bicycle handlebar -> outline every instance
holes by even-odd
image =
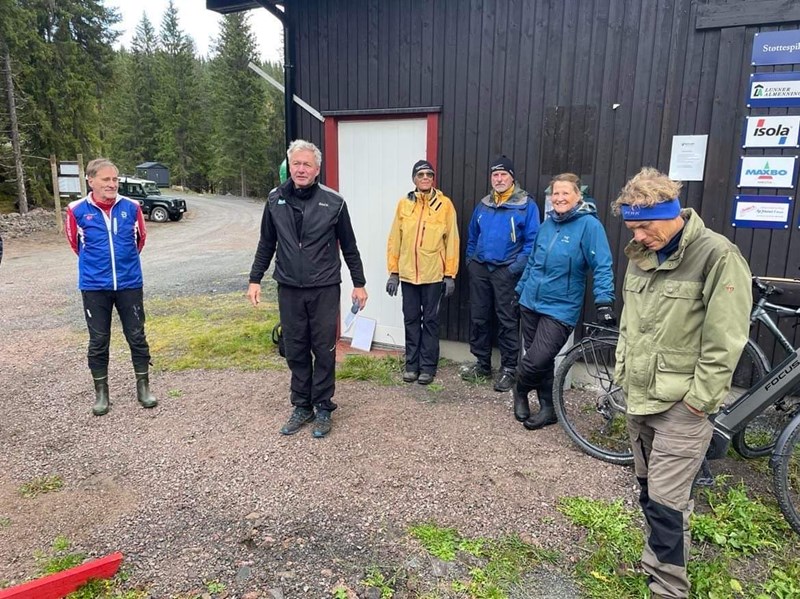
[[[779,295],[783,293],[783,289],[771,283],[766,284],[760,280],[758,276],[752,275],[751,277],[753,285],[756,287],[760,295],[765,298],[771,295]]]

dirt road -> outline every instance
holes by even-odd
[[[121,550],[133,584],[148,589],[153,597],[186,597],[203,592],[210,580],[226,585],[228,597],[329,597],[338,580],[364,594],[360,582],[368,565],[416,574],[420,585],[435,585],[441,573],[406,535],[407,525],[425,520],[456,528],[466,535],[493,537],[516,533],[537,546],[561,550],[566,571],[580,533],[554,508],[559,497],[579,495],[635,503],[632,476],[627,470],[598,462],[576,451],[557,426],[532,434],[512,418],[510,395],[492,392],[490,387],[468,387],[448,368],[439,376],[445,390],[435,394],[418,385],[386,388],[363,383],[339,383],[333,434],[321,441],[304,432],[286,439],[276,432],[289,413],[287,372],[197,371],[153,374],[154,388],[162,403],[149,412],[137,407],[127,353],[115,352],[111,368],[112,411],[101,419],[91,416],[91,384],[84,357],[86,338],[75,280],[75,260],[63,239],[43,235],[7,243],[0,281],[0,581],[19,581],[34,574],[34,552],[47,549],[58,534],[69,538],[76,549],[95,556]],[[188,197],[189,215],[180,223],[150,224],[144,260],[146,298],[245,290],[263,204],[245,199]],[[578,591],[557,569],[530,575],[517,597],[575,597]],[[32,499],[22,498],[17,489],[24,483],[51,473],[63,478],[64,489]],[[395,597],[419,596],[405,586]]]

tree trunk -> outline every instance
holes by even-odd
[[[2,51],[5,71],[7,92],[7,99],[11,131],[12,150],[14,158],[17,183],[18,207],[20,215],[28,213],[28,204],[25,186],[25,175],[23,166],[18,123],[17,117],[10,55],[9,50],[4,40],[0,37],[0,51]]]
[[[240,180],[241,194],[240,192],[241,197],[246,197],[246,180],[245,171],[243,167],[241,167],[240,170]]]

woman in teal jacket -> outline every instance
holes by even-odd
[[[611,305],[615,299],[611,253],[603,225],[598,218],[594,204],[583,200],[579,178],[571,172],[555,176],[551,183],[551,208],[539,230],[534,247],[516,289],[520,297],[523,355],[517,370],[517,380],[513,389],[515,418],[531,431],[556,422],[552,396],[555,358],[579,320],[586,287],[586,278],[589,270],[593,271],[593,294],[599,322],[613,327],[617,322]],[[534,416],[530,415],[528,395],[535,388],[541,409]]]

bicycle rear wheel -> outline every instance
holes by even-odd
[[[568,435],[583,451],[591,456],[613,464],[628,465],[634,462],[626,424],[624,396],[620,387],[613,383],[617,339],[612,337],[597,338],[586,338],[568,350],[555,374],[554,395],[554,406],[560,423]]]
[[[779,438],[770,461],[773,472],[773,489],[782,511],[786,519],[797,534],[800,534],[800,416],[797,416],[789,425]]]
[[[746,428],[733,436],[732,443],[736,451],[745,458],[752,458],[763,457],[770,454],[774,447],[779,435],[791,418],[791,414],[789,410],[784,409],[785,403],[778,403],[768,408],[748,424]],[[766,375],[769,369],[768,361],[763,352],[752,340],[748,340],[733,375],[731,389],[724,403],[728,405],[732,404],[745,392],[753,386]]]

